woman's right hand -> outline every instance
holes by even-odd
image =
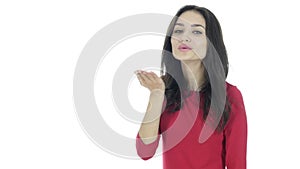
[[[164,81],[153,72],[148,72],[140,70],[135,71],[135,75],[136,74],[139,81],[141,85],[149,89],[150,91],[151,92],[155,90],[161,90],[163,93],[165,90],[165,86]]]

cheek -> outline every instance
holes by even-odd
[[[175,39],[172,35],[171,39],[171,43],[173,43],[171,44],[176,43],[177,39],[176,41],[176,37]]]
[[[196,37],[192,39],[191,46],[196,49],[202,49],[206,48],[207,41],[205,37]]]
[[[206,37],[204,36],[200,36],[202,37],[194,37],[190,39],[192,40],[191,43],[192,47],[198,48],[204,46],[206,43]]]
[[[178,44],[178,41],[176,39],[172,38],[171,39],[171,45],[173,50]]]
[[[207,48],[207,41],[205,37],[203,38],[193,39],[195,40],[191,43],[192,49],[193,47],[193,52],[201,59],[202,59],[206,56]]]

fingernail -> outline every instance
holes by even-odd
[[[136,74],[141,73],[141,71],[140,70],[136,70],[135,73]]]

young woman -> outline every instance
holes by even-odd
[[[205,8],[192,5],[188,5],[180,9],[175,16],[170,24],[165,41],[162,56],[162,64],[161,77],[158,77],[155,73],[138,70],[136,73],[141,85],[150,90],[150,97],[146,113],[136,138],[136,146],[138,155],[145,160],[150,159],[155,154],[161,135],[163,143],[163,169],[224,169],[225,165],[229,169],[246,169],[247,131],[247,120],[242,95],[236,86],[232,85],[225,81],[228,71],[228,60],[226,51],[222,36],[221,28],[217,19],[212,12]]]

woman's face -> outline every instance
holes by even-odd
[[[205,57],[207,49],[207,42],[205,29],[206,25],[204,17],[202,15],[195,11],[186,11],[180,15],[175,25],[174,29],[172,33],[171,41],[172,47],[172,52],[175,58],[181,61],[194,60],[201,60]]]

